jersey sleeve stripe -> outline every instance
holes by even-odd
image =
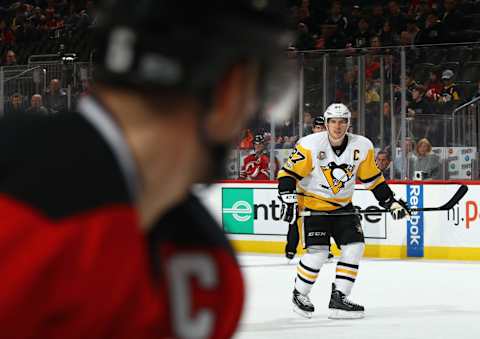
[[[303,177],[296,173],[292,171],[287,169],[284,167],[282,167],[282,171],[283,171],[290,175],[294,177],[298,180],[302,180],[303,178]]]
[[[368,187],[365,187],[369,190],[372,190],[379,185],[384,182],[385,182],[385,180],[382,175],[381,177],[377,178],[374,182],[368,185]]]
[[[360,182],[365,183],[373,182],[375,180],[383,174],[380,172],[375,175],[371,177],[366,179],[358,178]]]

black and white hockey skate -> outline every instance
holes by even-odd
[[[285,255],[288,260],[292,260],[295,256],[296,253],[295,252],[287,251]]]
[[[331,312],[329,316],[330,319],[359,319],[364,317],[364,307],[360,305],[354,303],[347,299],[346,295],[337,289],[333,282],[332,287],[331,300],[330,298],[329,308]]]
[[[294,305],[293,311],[298,314],[302,316],[307,318],[311,318],[314,311],[314,307],[309,298],[307,295],[302,295],[295,288],[293,292],[293,296],[292,300]]]

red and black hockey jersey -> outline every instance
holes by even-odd
[[[61,114],[51,117],[29,117],[0,121],[0,285],[0,338],[83,338],[230,338],[237,325],[243,302],[243,284],[241,274],[231,248],[219,226],[193,196],[166,214],[148,234],[141,233],[134,204],[135,186],[121,158],[129,152],[116,140],[118,134],[112,133],[113,123],[106,115],[91,112],[86,114]],[[90,104],[84,107],[99,107],[90,99]]]

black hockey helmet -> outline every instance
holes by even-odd
[[[323,116],[316,116],[313,121],[313,126],[324,126],[324,123],[325,121]]]
[[[256,144],[263,144],[265,140],[264,136],[260,134],[256,134],[258,135],[255,135],[253,142],[254,146]]]
[[[228,68],[237,62],[254,59],[262,66],[259,95],[266,110],[273,110],[280,104],[290,105],[295,99],[295,95],[285,96],[288,79],[294,72],[295,60],[287,60],[285,51],[292,38],[291,33],[288,29],[288,12],[285,0],[216,0],[200,1],[144,0],[140,1],[120,0],[100,0],[96,46],[96,79],[117,86],[125,86],[132,89],[154,91],[158,89],[176,89],[196,95],[208,95]]]

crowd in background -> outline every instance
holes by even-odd
[[[392,159],[392,150],[402,145],[397,144],[391,145],[391,120],[399,117],[401,110],[401,70],[400,45],[406,52],[406,73],[407,127],[408,139],[411,143],[409,156],[415,156],[406,176],[412,178],[414,168],[425,168],[424,178],[439,178],[439,162],[432,153],[432,146],[449,146],[442,129],[449,123],[442,116],[448,117],[456,107],[480,95],[480,0],[448,0],[362,1],[340,0],[327,1],[309,0],[290,0],[292,26],[296,31],[296,36],[289,49],[291,57],[305,56],[304,83],[303,136],[311,133],[312,120],[323,113],[322,108],[334,101],[345,103],[353,113],[351,132],[360,133],[357,128],[359,93],[359,66],[356,57],[361,56],[365,57],[365,90],[363,99],[365,110],[365,135],[371,139],[377,149],[384,149],[380,156]],[[275,127],[274,138],[269,122],[257,118],[239,144],[242,149],[252,148],[253,135],[262,134],[271,147],[291,149],[300,137],[298,113],[292,118]],[[329,54],[327,76],[328,102],[321,102],[323,91],[321,78],[323,65],[319,62],[312,61],[317,54],[319,61],[323,52]],[[395,164],[394,176],[398,178],[401,164]],[[380,133],[379,115],[383,115],[383,134]]]
[[[94,25],[96,18],[94,8],[94,2],[90,0],[34,0],[12,1],[4,0],[0,2],[0,45],[4,52],[3,65],[8,64],[6,58],[8,49],[22,55],[22,63],[24,58],[29,57],[20,53],[24,48],[25,44],[52,39],[59,39],[79,31],[86,31],[90,26]]]
[[[318,103],[321,96],[318,75],[321,66],[306,69],[303,123],[303,135],[311,134],[313,119],[323,113],[321,108],[333,101],[346,103],[352,111],[352,131],[357,133],[359,72],[358,64],[349,65],[347,59],[361,55],[365,57],[365,117],[367,121],[377,121],[380,114],[384,117],[383,135],[378,123],[366,123],[365,135],[378,147],[388,151],[394,148],[390,144],[390,119],[399,115],[401,107],[400,66],[399,45],[407,50],[406,67],[407,109],[409,137],[415,145],[424,137],[432,146],[444,146],[445,141],[437,132],[441,123],[434,119],[427,123],[421,117],[435,115],[448,115],[457,106],[480,95],[480,45],[423,47],[424,45],[480,42],[480,0],[388,0],[384,1],[322,0],[289,0],[292,27],[297,33],[289,49],[290,56],[295,57],[307,51],[327,52],[339,56],[337,65],[334,57],[330,62],[328,88],[330,102]],[[8,67],[26,63],[29,55],[57,52],[60,47],[64,52],[84,53],[83,59],[91,55],[85,35],[96,22],[93,0],[36,0],[14,1],[0,0],[0,41],[1,65]],[[41,114],[52,114],[68,109],[75,99],[88,92],[88,81],[82,79],[67,100],[66,82],[63,77],[50,78],[48,88],[45,92],[25,93],[15,90],[5,94],[4,116],[21,112]],[[292,148],[300,137],[298,114],[272,129],[269,122],[262,120],[260,113],[240,142],[240,149],[253,150],[255,135],[262,135],[266,145],[287,149]],[[384,88],[382,101],[380,77],[393,86],[393,93]]]
[[[14,1],[0,0],[0,41],[1,65],[4,72],[4,116],[20,112],[27,113],[52,114],[70,109],[75,101],[83,94],[88,93],[89,81],[85,76],[75,79],[76,87],[67,93],[67,87],[72,84],[72,76],[79,76],[72,74],[72,63],[69,69],[65,68],[64,61],[64,55],[74,56],[72,61],[78,61],[89,62],[92,51],[89,47],[91,42],[90,28],[95,25],[96,17],[93,0],[30,0]],[[47,62],[54,67],[61,68],[62,72],[56,72],[54,76],[47,67],[46,74],[47,88],[33,90],[32,73],[21,73],[28,68],[36,67],[28,59],[33,55],[40,55],[51,56]],[[55,67],[52,62],[57,63]]]
[[[410,0],[362,1],[339,0],[331,1],[305,0],[290,0],[292,23],[297,29],[297,39],[291,46],[298,50],[327,49],[337,49],[408,45],[415,45],[479,41],[480,22],[475,14],[480,13],[480,2],[472,0]]]

